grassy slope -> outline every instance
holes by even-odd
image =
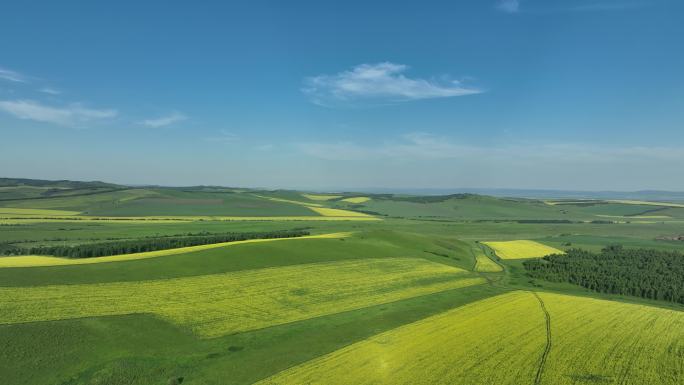
[[[85,258],[70,258],[41,255],[29,255],[9,256],[0,258],[0,268],[40,267],[108,263],[165,257],[173,255],[184,254],[219,248],[231,247],[240,245],[270,242],[276,242],[309,239],[336,239],[349,237],[352,233],[326,233],[328,234],[309,235],[294,237],[251,239],[214,243],[158,250],[132,253]]]
[[[100,242],[119,239],[131,239],[143,237],[168,236],[205,232],[214,233],[237,232],[256,232],[261,231],[284,230],[309,227],[307,222],[278,222],[274,221],[264,222],[186,222],[156,223],[152,225],[146,223],[116,222],[98,222],[47,222],[31,224],[0,225],[0,242],[11,242],[18,245],[69,244],[76,244],[92,242]]]
[[[350,238],[332,239],[292,239],[285,242],[276,242],[236,245],[228,247],[148,259],[120,262],[71,266],[61,266],[0,269],[0,286],[28,286],[41,285],[132,281],[212,274],[276,266],[365,258],[420,257],[434,261],[468,269],[472,266],[471,255],[466,251],[468,246],[457,241],[441,240],[438,244],[429,238],[387,231],[380,231],[373,233],[356,235]],[[461,259],[456,259],[430,253],[425,251],[456,257]]]
[[[237,335],[208,340],[199,340],[187,336],[181,330],[148,316],[101,317],[76,320],[0,326],[0,338],[8,348],[2,359],[11,370],[0,374],[14,384],[44,384],[59,379],[56,383],[75,377],[73,384],[125,379],[132,384],[162,384],[172,375],[186,375],[190,384],[248,383],[371,335],[469,301],[486,297],[505,289],[486,286],[439,293]],[[383,230],[361,234],[349,240],[311,240],[296,246],[270,245],[251,245],[247,248],[234,247],[139,261],[80,266],[42,268],[0,269],[0,283],[11,286],[29,286],[59,283],[108,282],[194,275],[331,260],[339,260],[385,256],[419,256],[453,265],[461,263],[472,266],[467,254],[458,255],[469,246],[458,241],[441,237],[433,239],[422,236]],[[428,253],[422,250],[460,257],[463,261]],[[137,331],[151,329],[156,331],[141,338]],[[31,347],[49,344],[47,349],[36,350]],[[24,344],[28,335],[32,336],[32,345]],[[232,352],[230,346],[244,348]],[[54,343],[55,338],[60,341],[58,348]],[[226,370],[232,374],[226,379]]]
[[[431,203],[423,203],[386,199],[374,199],[359,205],[368,210],[394,217],[399,217],[433,219],[559,219],[567,219],[561,214],[561,210],[537,201],[512,201],[483,196],[467,196],[463,198],[452,198],[441,202]]]
[[[650,205],[640,205],[617,203],[602,203],[590,205],[550,205],[538,200],[512,199],[502,199],[484,196],[476,196],[468,195],[460,198],[456,197],[439,202],[429,203],[422,203],[391,199],[375,199],[357,204],[347,204],[343,201],[337,202],[341,207],[348,207],[375,212],[392,217],[417,218],[428,220],[560,220],[582,221],[603,220],[639,220],[639,214],[646,215],[668,216],[672,218],[655,218],[659,220],[684,219],[684,209]]]
[[[130,189],[120,191],[106,192],[88,195],[64,196],[60,196],[52,197],[47,199],[11,201],[0,201],[0,206],[7,207],[41,209],[51,209],[68,210],[84,212],[102,207],[112,207],[122,202],[127,202],[131,200],[159,195],[154,191],[146,189]]]
[[[515,288],[557,291],[579,295],[664,306],[668,305],[630,298],[599,295],[573,286],[528,281],[518,261],[506,261],[506,274],[484,274],[493,284],[450,291],[215,339],[199,340],[167,323],[146,314],[0,326],[0,363],[0,377],[10,384],[164,384],[170,376],[185,376],[188,384],[247,384],[376,334],[464,304]],[[684,226],[678,222],[637,223],[608,225],[588,224],[521,224],[510,222],[436,222],[402,219],[371,223],[270,222],[240,223],[201,222],[150,224],[111,223],[46,223],[0,227],[0,242],[33,241],[37,243],[66,242],[74,243],[161,234],[169,235],[190,232],[252,231],[312,227],[312,233],[356,231],[358,235],[346,240],[324,240],[294,241],[290,244],[262,244],[210,250],[146,260],[68,267],[43,267],[0,270],[0,286],[33,286],[37,285],[129,281],[190,276],[315,262],[384,257],[418,257],[471,270],[476,263],[471,248],[474,240],[536,239],[555,247],[569,240],[575,245],[586,245],[596,248],[616,241],[631,246],[652,246],[683,249],[684,244],[654,241],[657,235],[684,233]],[[593,213],[562,214],[560,210],[573,211],[567,207],[553,207],[539,203],[501,201],[483,197],[478,203],[459,200],[428,204],[389,201],[386,208],[398,216],[430,219],[434,216],[443,216],[449,220],[502,218],[507,219],[596,219]],[[62,206],[67,199],[89,207],[112,208],[113,202],[94,196],[26,201],[26,208],[72,209],[79,206]],[[305,200],[297,192],[275,192],[268,196],[284,199]],[[191,193],[192,198],[208,199],[216,193]],[[125,192],[109,193],[118,199],[135,198]],[[338,202],[318,202],[330,207],[348,207]],[[370,207],[377,199],[364,204],[366,210],[377,211]],[[187,193],[180,192],[173,198],[186,199]],[[288,203],[269,201],[279,205]]]
[[[124,202],[113,207],[94,209],[87,211],[91,215],[116,216],[141,216],[174,215],[257,216],[313,216],[317,214],[303,206],[286,202],[264,199],[248,193],[221,193],[189,192],[178,190],[154,190],[160,194],[158,197],[152,197]]]
[[[0,376],[9,384],[18,385],[41,384],[88,384],[165,385],[168,378],[174,376],[184,376],[188,384],[221,385],[248,384],[370,336],[470,302],[498,294],[504,290],[485,285],[444,292],[338,314],[215,339],[200,340],[167,323],[146,315],[136,315],[10,325],[0,325],[0,359],[5,365],[0,366]]]
[[[87,195],[69,196],[60,195],[48,199],[8,201],[0,201],[0,207],[71,210],[81,212],[85,215],[100,216],[204,216],[316,216],[317,214],[303,205],[261,198],[251,193],[240,193],[223,190],[214,192],[164,188],[141,188]],[[300,200],[306,200],[299,196]]]
[[[169,279],[75,285],[60,285],[0,288],[0,324],[61,320],[74,318],[142,313],[151,313],[184,327],[205,338],[209,338],[264,328],[285,323],[338,313],[459,288],[484,284],[484,279],[464,270],[418,258],[370,259],[327,262]]]

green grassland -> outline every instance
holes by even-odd
[[[684,251],[684,242],[655,240],[661,236],[684,234],[683,208],[601,201],[595,204],[550,204],[541,200],[507,199],[470,195],[423,197],[336,193],[334,199],[309,200],[299,191],[266,191],[212,187],[172,188],[121,186],[80,182],[11,181],[0,184],[0,208],[75,211],[74,217],[136,217],[142,220],[54,220],[50,213],[6,214],[16,219],[0,225],[0,244],[22,247],[109,242],[155,237],[305,229],[313,235],[348,232],[351,236],[239,244],[144,259],[77,265],[0,268],[0,379],[11,385],[167,385],[172,378],[184,377],[183,384],[412,384],[470,383],[551,384],[678,384],[684,380],[684,306],[660,301],[596,293],[573,285],[532,280],[525,273],[521,260],[502,260],[482,242],[532,240],[564,251],[576,246],[596,251],[609,244]],[[381,219],[376,221],[321,220],[308,206],[362,211]],[[210,220],[203,216],[270,217],[266,220]],[[157,216],[178,217],[179,221],[144,221]],[[354,195],[371,198],[349,202],[343,200]],[[668,217],[636,219],[639,215]]]
[[[131,189],[90,195],[66,197],[62,196],[48,199],[17,201],[0,201],[5,207],[54,209],[80,211],[83,215],[120,217],[133,216],[283,216],[298,216],[317,215],[303,206],[295,204],[264,199],[248,193],[222,192],[193,192],[168,189]]]

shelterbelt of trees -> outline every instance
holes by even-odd
[[[683,253],[646,249],[624,249],[620,246],[608,246],[599,253],[594,253],[580,249],[568,250],[565,255],[555,254],[536,260],[525,261],[524,265],[530,277],[556,282],[566,282],[584,287],[597,292],[635,296],[649,299],[669,301],[684,304],[684,257]]]
[[[73,258],[86,258],[117,255],[152,251],[210,244],[255,239],[268,239],[300,237],[310,235],[309,231],[299,230],[287,230],[283,231],[212,234],[181,237],[170,237],[148,238],[132,240],[124,240],[112,242],[91,243],[76,245],[63,245],[30,247],[26,248],[14,247],[3,250],[4,255],[46,255]]]

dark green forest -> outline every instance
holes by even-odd
[[[252,239],[267,239],[299,237],[309,235],[309,231],[299,230],[286,230],[286,231],[231,233],[204,235],[198,235],[182,237],[162,237],[131,240],[123,240],[112,242],[91,243],[76,245],[63,245],[28,247],[13,247],[6,245],[2,253],[6,255],[47,255],[71,258],[86,258],[107,256],[152,251],[218,243],[240,241]]]
[[[607,246],[599,254],[580,249],[572,249],[563,254],[550,255],[541,259],[525,261],[523,264],[530,277],[555,282],[566,282],[584,287],[591,290],[603,293],[627,295],[650,299],[675,302],[684,304],[684,254],[677,252],[643,249],[625,249],[620,246]]]

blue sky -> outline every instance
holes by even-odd
[[[182,185],[201,184],[322,189],[495,187],[603,190],[684,189],[684,3],[666,0],[475,0],[403,2],[324,1],[138,2],[46,1],[6,2],[0,16],[0,172],[2,176]]]

